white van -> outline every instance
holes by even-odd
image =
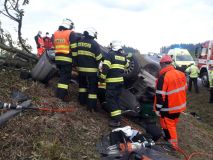
[[[189,65],[193,63],[194,65],[195,63],[195,61],[194,61],[192,56],[191,55],[188,51],[187,49],[175,48],[174,49],[170,49],[168,53],[168,55],[170,55],[174,61],[175,65],[178,67],[182,67],[186,68]]]

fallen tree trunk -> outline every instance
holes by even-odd
[[[4,58],[0,57],[0,66],[11,67],[20,68],[25,67],[23,68],[29,67],[29,65],[28,61],[24,60],[17,58],[19,59],[15,58]]]
[[[10,47],[1,43],[0,44],[0,48],[9,52],[17,56],[18,57],[22,58],[28,61],[29,62],[34,62],[34,63],[38,61],[38,57],[36,55],[32,54],[30,54],[22,50],[12,47]]]

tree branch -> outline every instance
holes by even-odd
[[[10,18],[10,16],[9,16],[2,11],[0,11],[0,14],[2,14],[7,17]]]
[[[23,42],[22,33],[21,34],[22,22],[23,18],[24,14],[23,15],[24,11],[21,9],[19,9],[19,6],[20,0],[13,0],[12,2],[9,0],[5,0],[4,3],[4,8],[6,13],[1,12],[9,18],[17,22],[18,24],[18,38],[20,45],[21,43],[22,50],[23,48],[26,52],[31,53],[31,52],[26,46]],[[23,0],[22,6],[23,5],[25,5],[29,3],[29,1],[27,0]],[[12,8],[11,10],[15,12],[15,16],[12,15],[8,9],[8,8]]]
[[[1,43],[0,44],[0,48],[9,52],[17,55],[17,56],[27,60],[28,61],[37,62],[38,60],[37,56],[33,54],[30,54],[22,50],[12,47],[10,47]]]
[[[5,0],[4,5],[5,10],[8,16],[13,20],[17,22],[18,22],[18,19],[11,15],[9,11],[8,10],[7,4],[8,0]],[[9,0],[9,2],[10,2],[10,1]]]

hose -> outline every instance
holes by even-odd
[[[191,160],[192,158],[193,157],[197,155],[204,155],[211,158],[212,160],[213,158],[213,153],[197,152],[193,152],[188,156],[187,160]]]
[[[51,107],[53,108],[39,107],[26,107],[22,105],[17,105],[8,103],[0,102],[0,109],[19,110],[30,110],[28,109],[33,110],[43,111],[52,112],[61,112],[59,113],[68,112],[73,112],[77,109],[72,107],[68,108],[56,108],[58,109]]]
[[[61,113],[68,112],[73,112],[77,109],[75,108],[60,108],[56,109],[52,108],[42,108],[38,107],[40,108],[36,107],[30,107],[26,109],[38,110],[40,111],[55,112]]]
[[[185,151],[178,146],[173,146],[175,150],[184,156],[185,160],[189,159],[188,158],[188,157]]]

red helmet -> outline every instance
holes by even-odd
[[[173,61],[171,57],[172,56],[166,55],[162,56],[162,58],[160,59],[160,63],[171,63]]]

